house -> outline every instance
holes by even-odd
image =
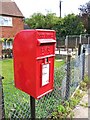
[[[16,33],[20,32],[19,31],[24,29],[24,17],[20,10],[16,4],[16,3],[11,0],[7,0],[6,2],[6,0],[2,0],[2,1],[0,0],[0,8],[1,8],[0,13],[0,42],[1,40],[0,45],[0,55],[1,57],[2,46],[4,50],[4,48],[10,48],[12,47],[11,40],[12,39],[15,37]],[[2,42],[3,41],[5,42]]]

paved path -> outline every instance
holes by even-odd
[[[86,105],[88,102],[88,106],[90,106],[90,89],[89,89],[88,93],[84,95],[80,103],[79,102],[79,106],[78,104],[74,110],[73,109],[74,114],[74,118],[88,118],[88,120],[90,120],[90,107],[89,108],[81,105]]]
[[[76,108],[73,111],[74,112],[74,118],[88,118],[88,107],[81,106],[87,103],[88,103],[88,95],[85,95],[79,105],[76,106]],[[83,104],[81,105],[81,104]]]

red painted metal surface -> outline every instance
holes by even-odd
[[[13,46],[14,64],[14,75],[15,87],[25,92],[35,98],[38,99],[44,95],[52,91],[54,86],[54,66],[55,48],[56,38],[55,31],[53,30],[39,30],[35,29],[37,30],[24,30],[19,32],[15,37]]]

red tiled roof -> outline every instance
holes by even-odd
[[[0,11],[0,15],[6,15],[11,16],[24,17],[23,15],[17,6],[16,3],[11,1],[11,3],[10,0],[9,1],[9,2],[1,2],[0,0],[0,6],[1,10]]]

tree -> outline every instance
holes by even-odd
[[[40,29],[44,28],[45,24],[45,16],[43,14],[39,13],[34,13],[31,17],[26,19],[25,22],[25,23],[29,25],[30,28],[35,29],[35,28]]]
[[[80,8],[79,9],[81,14],[80,14],[83,22],[88,34],[90,34],[90,1],[88,2],[84,5],[80,5]]]
[[[55,15],[57,14],[51,13],[48,12],[46,15],[46,16],[40,13],[34,13],[31,17],[26,19],[25,22],[26,23],[28,24],[30,28],[44,29],[44,28],[48,29],[52,29],[52,28],[58,21],[58,17]]]
[[[68,15],[64,17],[64,23],[63,21],[65,32],[66,30],[65,35],[78,35],[82,33],[84,33],[84,26],[80,19],[77,15],[71,14]]]
[[[70,14],[68,15],[63,18],[59,19],[59,21],[54,27],[54,28],[57,32],[57,38],[64,37],[67,35],[78,35],[84,33],[84,29],[85,31],[84,26],[83,24],[78,16],[73,14]]]
[[[84,5],[80,5],[80,8],[79,9],[82,15],[84,14],[88,14],[86,15],[90,16],[90,1],[88,2]]]
[[[49,12],[45,15],[44,15],[40,13],[34,13],[31,17],[26,19],[25,22],[31,27],[29,28],[37,29],[35,28],[40,29],[53,29],[57,32],[56,33],[57,40],[60,40],[60,37],[65,37],[67,35],[74,35],[84,33],[84,26],[80,20],[79,17],[73,14],[70,14],[66,16],[63,18],[57,17],[56,14],[52,13],[49,13]]]
[[[45,24],[44,28],[48,29],[52,29],[53,27],[54,26],[58,23],[59,19],[56,15],[55,13],[50,13],[48,12],[45,17]]]

